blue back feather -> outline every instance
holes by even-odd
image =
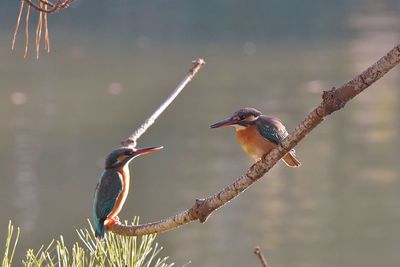
[[[104,222],[109,214],[111,213],[114,208],[119,195],[122,191],[122,176],[117,170],[113,169],[108,169],[103,172],[101,176],[95,192],[94,198],[93,209],[93,217],[96,229],[96,236],[100,238],[104,238]]]
[[[257,119],[255,125],[260,134],[265,138],[270,141],[276,144],[279,144],[282,140],[288,136],[288,134],[284,126],[280,121],[279,119],[265,116],[261,116],[261,117]]]

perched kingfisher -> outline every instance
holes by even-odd
[[[93,217],[95,225],[95,234],[98,239],[103,239],[105,234],[105,227],[119,222],[118,214],[119,214],[126,199],[129,189],[130,178],[129,167],[129,162],[134,158],[140,155],[150,153],[162,149],[162,146],[137,149],[127,148],[117,148],[108,155],[105,162],[105,169],[102,174],[97,185],[94,196],[93,211]]]
[[[212,128],[217,128],[227,126],[234,126],[236,130],[236,136],[240,145],[245,152],[256,161],[261,159],[263,155],[268,153],[279,144],[282,140],[288,136],[285,126],[282,123],[278,118],[270,117],[264,115],[259,111],[253,108],[244,108],[237,111],[230,117],[220,121],[210,126]],[[295,150],[292,149],[290,152],[285,155],[282,159],[289,167],[297,167],[302,164],[295,158]]]

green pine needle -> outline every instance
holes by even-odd
[[[25,258],[22,262],[23,266],[28,267],[51,267],[55,266],[60,267],[106,267],[110,266],[123,267],[171,267],[175,263],[168,263],[168,257],[159,258],[158,255],[163,248],[155,242],[156,234],[139,237],[127,237],[108,233],[105,239],[101,241],[97,240],[95,236],[93,227],[88,219],[89,227],[86,229],[77,229],[76,231],[81,242],[75,242],[70,249],[65,243],[63,236],[56,240],[51,241],[48,246],[42,245],[36,252],[32,249],[27,250]],[[13,267],[13,262],[14,254],[21,230],[17,228],[15,237],[14,234],[14,227],[10,220],[2,264],[2,267]],[[138,224],[139,220],[136,217],[131,224]]]
[[[8,231],[6,240],[5,249],[4,255],[2,263],[2,267],[11,267],[12,265],[13,260],[16,247],[19,238],[20,232],[20,228],[18,227],[16,231],[16,236],[13,240],[14,228],[10,220],[8,226]],[[9,254],[10,252],[10,247],[12,247],[11,250],[11,254]]]

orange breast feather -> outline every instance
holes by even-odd
[[[255,160],[259,160],[262,156],[270,151],[277,146],[273,143],[267,140],[259,134],[255,126],[250,126],[244,129],[238,129],[236,132],[236,136],[240,145],[245,152],[251,157]]]
[[[129,182],[130,184],[129,170],[127,166],[125,166],[124,169],[120,170],[119,173],[121,174],[122,178],[122,191],[118,197],[118,198],[113,209],[109,215],[108,214],[108,218],[112,218],[118,215],[122,208],[122,206],[123,206],[129,191]]]

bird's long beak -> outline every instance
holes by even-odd
[[[151,153],[152,152],[157,151],[163,148],[163,146],[156,146],[154,147],[140,148],[135,150],[133,153],[134,156],[145,154]]]
[[[210,128],[218,128],[232,125],[236,123],[235,119],[234,121],[231,117],[229,118],[227,118],[217,122],[211,125]]]

